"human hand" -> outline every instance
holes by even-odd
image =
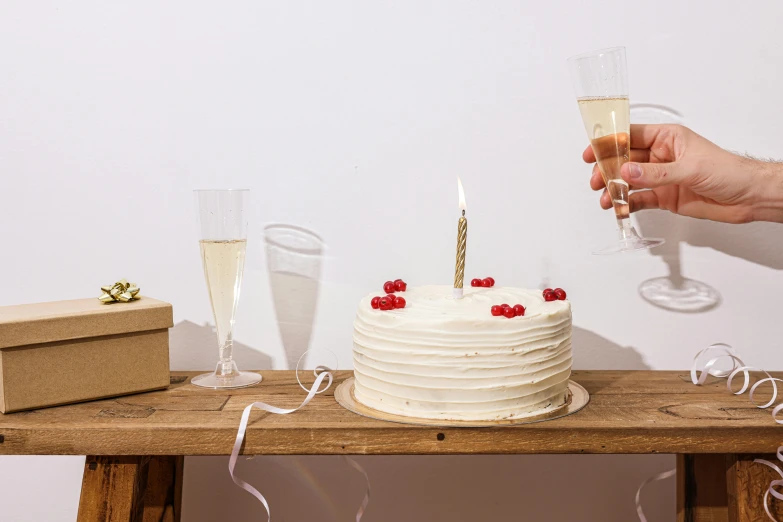
[[[783,166],[743,157],[724,150],[686,127],[678,125],[638,125],[631,125],[630,134],[631,146],[630,161],[622,166],[621,176],[631,187],[629,202],[631,212],[646,209],[665,209],[680,215],[731,223],[744,223],[756,220],[763,220],[783,222]],[[597,164],[593,168],[590,185],[593,190],[605,189],[599,201],[603,209],[612,209],[612,202]],[[582,155],[585,162],[593,163],[597,160],[589,145]]]

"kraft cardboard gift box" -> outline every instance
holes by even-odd
[[[0,307],[0,412],[5,413],[110,397],[165,388],[169,385],[169,347],[168,328],[173,327],[173,313],[171,304],[145,297],[131,302],[104,304],[95,298]]]

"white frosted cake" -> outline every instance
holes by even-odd
[[[545,301],[540,291],[505,287],[465,288],[463,299],[454,299],[450,286],[421,286],[399,293],[407,302],[405,308],[386,310],[373,309],[370,302],[375,294],[368,295],[360,303],[354,325],[355,398],[366,406],[391,414],[430,419],[479,421],[522,418],[549,412],[565,404],[572,361],[570,301],[565,300]],[[490,312],[492,305],[520,304],[526,308],[524,316],[510,318],[494,316]]]

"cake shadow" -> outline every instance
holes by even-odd
[[[169,330],[170,354],[170,368],[175,371],[204,370],[213,370],[218,360],[217,336],[213,326],[208,324],[200,325],[184,319]],[[234,340],[233,347],[233,357],[239,369],[250,371],[272,369],[272,358],[250,346]]]
[[[573,362],[572,369],[577,372],[581,370],[643,370],[652,368],[644,360],[641,354],[634,347],[625,347],[615,343],[589,330],[574,326],[572,330],[572,352]],[[591,382],[590,393],[595,393],[604,388],[599,383]],[[574,380],[578,383],[578,375],[574,375]]]
[[[645,362],[642,355],[633,347],[625,347],[615,343],[589,330],[574,326],[572,332],[573,368],[577,370],[639,370],[652,369]]]

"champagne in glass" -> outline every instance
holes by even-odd
[[[630,140],[629,101],[627,97],[604,98],[600,97],[594,98],[587,97],[578,99],[580,112],[601,172],[612,201],[617,220],[629,218],[628,194],[629,190],[628,184],[622,179],[620,172],[621,166],[629,160],[630,146]]]
[[[613,204],[619,231],[619,242],[594,253],[599,254],[609,254],[649,248],[663,244],[663,239],[646,239],[639,236],[630,221],[629,186],[620,176],[620,169],[630,158],[631,143],[630,138],[630,113],[625,48],[618,47],[593,52],[569,58],[568,62],[583,122],[600,170]]]
[[[200,240],[202,263],[214,316],[221,359],[225,359],[234,342],[232,338],[235,314],[239,298],[243,272],[246,248],[246,240]]]
[[[261,375],[250,372],[239,372],[233,358],[233,331],[244,268],[247,236],[247,219],[245,215],[249,190],[200,190],[195,192],[199,215],[201,257],[216,327],[219,352],[219,360],[215,372],[198,376],[192,379],[192,383],[199,386],[213,388],[235,388],[248,386],[261,381]]]

